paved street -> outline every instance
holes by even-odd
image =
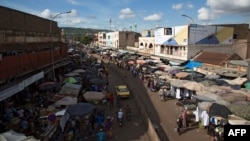
[[[197,141],[202,141],[200,140],[206,141],[210,140],[210,137],[206,135],[205,129],[201,129],[197,127],[188,128],[179,136],[174,130],[176,123],[176,119],[180,112],[180,107],[175,106],[176,100],[171,100],[163,102],[159,100],[157,93],[147,91],[143,84],[138,78],[134,78],[129,72],[121,68],[117,68],[115,64],[110,64],[109,71],[109,88],[112,93],[116,92],[115,91],[115,85],[120,84],[127,84],[131,91],[132,95],[138,94],[142,99],[148,113],[150,113],[150,117],[159,135],[160,139],[167,141],[167,140],[174,141],[184,141],[188,140]],[[130,99],[126,99],[122,100],[123,107],[127,103],[131,105],[133,109],[132,120],[128,122],[125,122],[123,127],[118,127],[115,121],[113,136],[114,134],[113,140],[117,140],[126,141],[130,140],[139,141],[145,141],[150,140],[146,133],[147,125],[144,125],[139,113],[135,101],[133,97]],[[113,116],[118,109],[116,108],[111,111],[107,113]]]

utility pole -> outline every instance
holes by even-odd
[[[56,81],[55,71],[54,56],[54,48],[52,44],[53,41],[51,40],[53,39],[52,34],[52,21],[57,17],[60,15],[68,13],[71,13],[71,11],[66,11],[68,12],[63,12],[58,14],[54,16],[50,19],[50,25],[49,29],[50,35],[50,44],[52,51],[51,50],[52,64],[53,78],[54,81]]]

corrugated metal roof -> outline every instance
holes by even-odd
[[[203,52],[195,58],[193,60],[195,61],[209,64],[214,65],[220,66],[228,60],[228,58],[232,55],[230,54],[219,53],[213,52]]]
[[[247,67],[248,66],[248,62],[245,60],[231,60],[228,62],[234,65],[238,65]]]
[[[0,52],[15,51],[34,51],[46,49],[51,47],[51,45],[56,46],[64,46],[67,44],[60,42],[52,42],[54,43],[46,42],[40,42],[36,43],[4,43],[0,44]]]

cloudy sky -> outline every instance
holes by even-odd
[[[153,0],[155,1],[149,0],[0,0],[0,5],[6,7],[39,16],[44,18],[51,19],[58,22],[58,27],[70,27],[93,28],[101,29],[124,30],[131,30],[139,32],[157,27],[169,27],[183,25],[192,23],[201,24],[225,24],[246,23],[250,23],[250,0]],[[68,14],[61,14],[59,17],[54,15],[68,11],[72,12]],[[181,15],[187,15],[185,17]]]

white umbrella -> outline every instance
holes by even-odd
[[[243,78],[239,77],[237,78],[236,78],[232,80],[225,79],[224,81],[225,81],[230,84],[233,85],[241,85],[248,80],[246,79],[248,78]]]
[[[201,91],[202,90],[204,86],[201,84],[193,81],[189,81],[191,82],[188,82],[182,85],[185,87],[185,88],[190,90],[197,91]]]
[[[61,99],[54,103],[56,104],[53,105],[57,106],[66,105],[64,106],[76,104],[77,102],[77,98],[75,97],[67,96]]]
[[[182,85],[186,83],[190,81],[185,80],[173,79],[171,81],[170,79],[170,84],[175,87],[183,88],[184,86]]]
[[[86,101],[98,101],[103,99],[107,96],[105,94],[101,92],[92,91],[88,91],[84,93],[83,96],[84,97]]]

